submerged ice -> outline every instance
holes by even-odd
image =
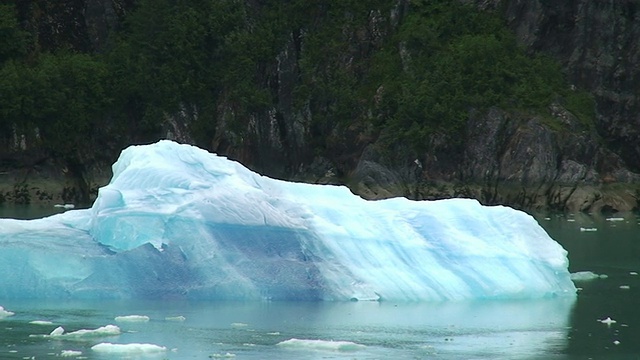
[[[261,176],[234,162],[192,146],[162,140],[156,144],[126,148],[113,166],[113,179],[101,189],[92,209],[75,210],[38,220],[0,219],[0,297],[115,298],[269,299],[308,300],[453,300],[479,298],[533,298],[576,294],[568,270],[567,253],[528,214],[501,206],[486,207],[473,200],[412,201],[402,198],[374,201],[366,201],[352,194],[346,187],[285,182]]]

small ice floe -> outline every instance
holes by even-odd
[[[127,315],[123,316],[117,316],[113,319],[117,322],[147,322],[151,319],[147,316],[143,315]]]
[[[628,285],[622,285],[618,287],[621,289],[627,290],[630,289],[630,286]]]
[[[236,356],[235,354],[228,352],[224,354],[216,353],[213,354],[209,356],[212,358],[232,358]]]
[[[276,344],[278,346],[294,349],[311,350],[338,351],[358,351],[367,347],[364,345],[348,341],[331,341],[311,339],[301,339],[291,338],[293,339],[286,340]]]
[[[544,220],[549,221],[552,219],[549,217],[545,217]]]
[[[628,274],[636,276],[638,275],[638,272],[633,271]]]
[[[70,209],[74,209],[75,207],[75,205],[73,204],[55,204],[54,207],[57,208],[62,208],[67,210]]]
[[[580,272],[571,273],[570,276],[571,280],[576,281],[590,281],[598,278],[603,279],[608,278],[608,276],[604,274],[597,274],[593,272],[589,271],[578,271]]]
[[[1,305],[0,307],[0,319],[11,316],[15,315],[15,313],[10,311],[5,310]]]
[[[65,331],[63,327],[60,326],[56,328],[48,335],[53,337],[63,335]]]
[[[238,328],[246,327],[249,325],[245,323],[235,322],[230,324],[232,325],[230,326]]]
[[[184,321],[187,319],[183,316],[172,316],[170,317],[165,317],[165,320],[168,321],[175,321],[177,322]]]
[[[622,217],[610,217],[612,218],[607,218],[604,220],[614,222],[622,221],[626,220]]]
[[[614,345],[619,345],[620,343],[620,341],[616,340],[614,341],[613,342]]]
[[[98,337],[119,335],[121,331],[119,327],[114,325],[105,325],[107,326],[100,327],[96,329],[81,329],[73,332],[65,333],[65,329],[61,326],[54,329],[50,334],[46,335],[28,335],[31,337],[43,337],[66,338],[77,338]]]
[[[53,323],[54,322],[43,320],[33,320],[35,321],[30,321],[29,324],[38,325],[52,325]]]
[[[278,331],[274,332],[269,332],[265,334],[267,335],[276,336],[280,335],[280,332],[276,332]]]
[[[617,323],[617,321],[612,319],[609,317],[608,317],[604,319],[598,319],[598,321],[602,323],[608,325],[606,326],[611,326],[613,324]]]
[[[599,229],[595,228],[588,228],[580,227],[580,231],[583,232],[595,232]]]
[[[82,353],[81,351],[73,350],[62,350],[62,351],[59,356],[62,357],[77,357],[82,355]]]
[[[100,343],[91,347],[92,350],[96,352],[114,354],[122,355],[137,354],[144,354],[164,352],[168,349],[165,347],[153,344],[145,343],[114,344],[112,343]]]
[[[570,218],[566,220],[568,221],[566,222],[575,222],[576,220],[572,218]]]

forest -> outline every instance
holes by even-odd
[[[428,137],[438,133],[454,150],[463,144],[469,113],[493,107],[540,115],[548,127],[562,131],[564,124],[550,115],[549,104],[557,101],[578,118],[584,130],[594,128],[595,106],[591,94],[568,83],[559,63],[551,57],[522,48],[498,11],[481,11],[471,4],[446,0],[376,1],[339,1],[137,0],[121,13],[106,39],[98,44],[69,24],[45,35],[36,25],[45,22],[51,4],[46,1],[4,1],[0,7],[0,133],[4,145],[22,138],[47,156],[61,161],[80,178],[90,162],[110,161],[126,145],[154,141],[165,136],[167,120],[185,111],[193,115],[187,129],[194,144],[220,153],[220,136],[241,143],[257,122],[281,117],[304,116],[304,153],[338,159],[348,131],[364,134],[383,151],[401,144],[416,153],[428,150]],[[294,60],[289,81],[278,71],[292,56]],[[281,137],[286,138],[287,129],[280,123]],[[275,175],[291,176],[291,171]]]

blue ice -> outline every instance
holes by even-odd
[[[193,146],[161,141],[154,144],[126,148],[113,166],[113,176],[109,184],[99,190],[98,198],[90,209],[72,210],[46,218],[33,220],[0,219],[0,298],[161,298],[275,300],[376,300],[421,301],[533,298],[575,296],[576,290],[568,272],[567,252],[547,234],[530,215],[504,206],[483,206],[474,200],[411,201],[403,198],[368,201],[352,194],[346,187],[286,182],[262,176],[235,162]]]

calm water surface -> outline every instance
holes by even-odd
[[[534,301],[486,301],[426,304],[385,302],[311,303],[266,302],[262,303],[223,302],[59,301],[34,301],[0,300],[0,305],[16,314],[0,319],[0,359],[51,359],[63,357],[97,359],[346,359],[640,359],[640,274],[640,239],[640,219],[634,214],[613,215],[609,217],[578,215],[540,215],[536,217],[542,226],[569,251],[572,272],[588,270],[608,277],[576,284],[582,289],[576,299],[550,299]],[[100,353],[90,348],[99,343],[142,343],[163,346],[166,350],[156,353]],[[95,329],[110,324],[121,328],[120,335],[79,337],[46,337],[60,325],[68,332],[84,329]],[[0,208],[0,216],[28,218],[55,212],[45,208],[36,210]],[[115,321],[116,316],[145,315],[149,321],[135,322]],[[615,324],[607,325],[597,321],[608,317],[617,320]],[[289,339],[314,340],[294,342]],[[33,324],[36,320],[48,323]]]

